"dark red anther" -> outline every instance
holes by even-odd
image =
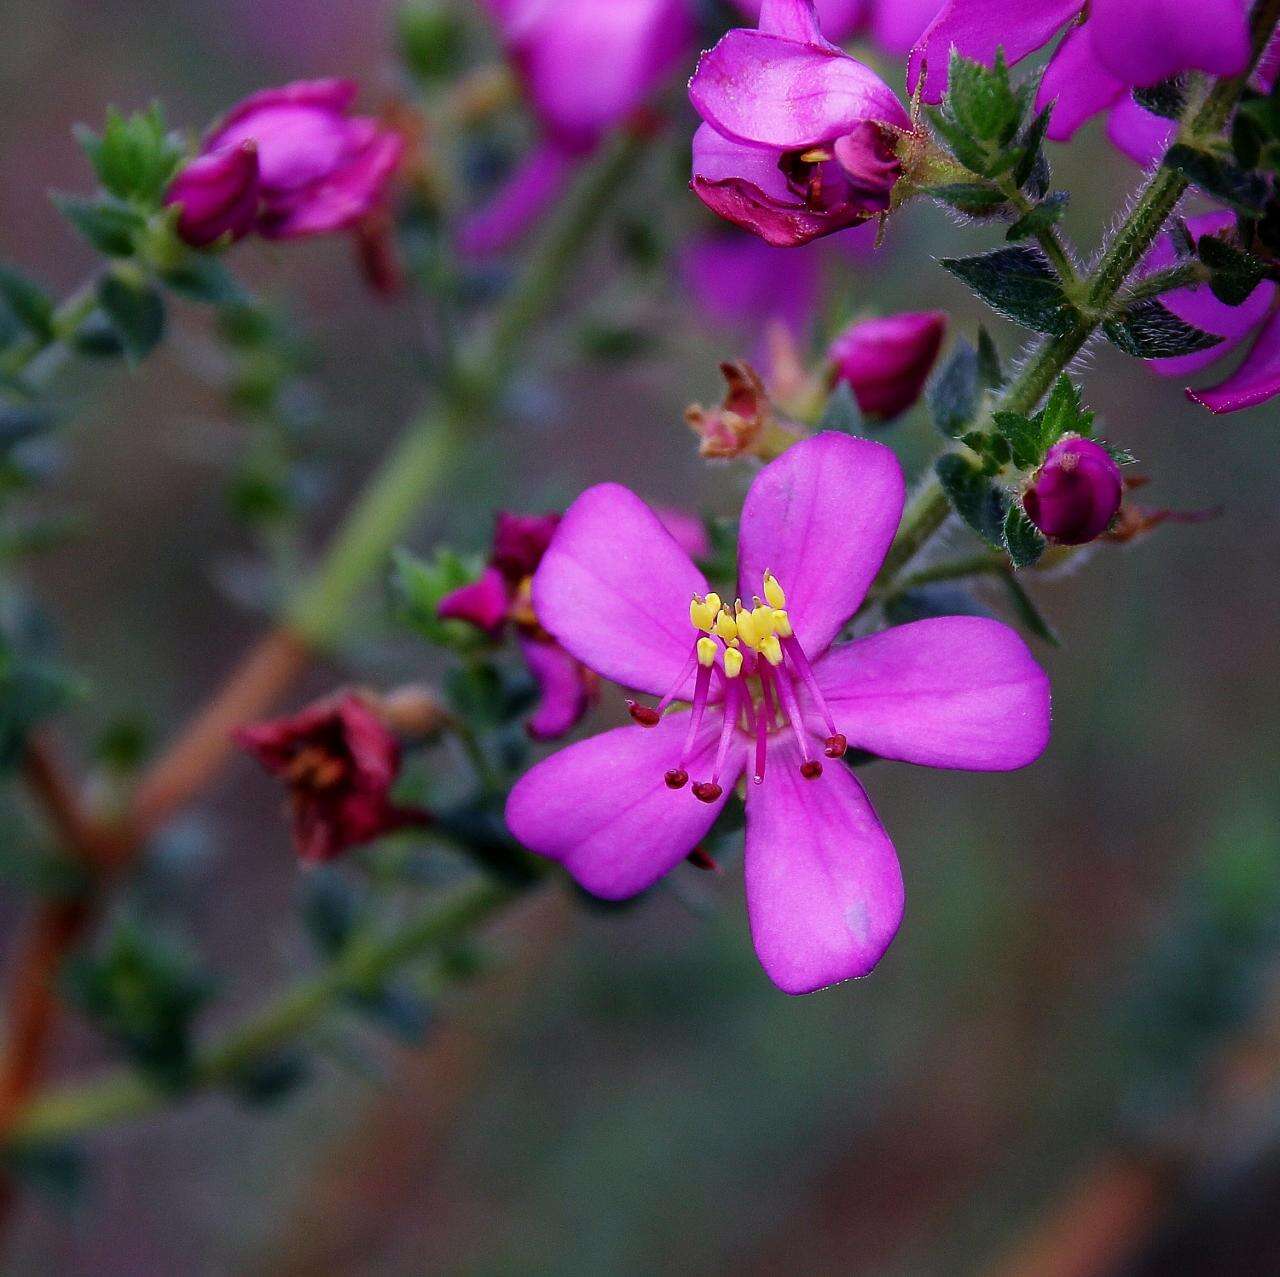
[[[844,734],[837,733],[826,739],[824,752],[827,757],[834,759],[843,757],[847,750],[847,740]]]
[[[689,778],[687,771],[678,768],[667,771],[664,778],[667,787],[673,790],[678,790],[684,787]]]
[[[823,769],[822,762],[816,760],[808,760],[802,763],[800,769],[801,775],[806,779],[812,780],[821,776]]]
[[[689,864],[700,870],[710,872],[719,872],[719,865],[701,848],[695,848],[686,858]]]
[[[660,722],[662,716],[657,710],[628,699],[626,703],[630,715],[635,722],[644,727],[654,727]]]
[[[708,804],[714,803],[722,794],[722,787],[713,782],[696,782],[693,787],[692,791],[695,797],[701,801]]]

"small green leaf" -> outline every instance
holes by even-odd
[[[192,253],[181,264],[161,273],[162,282],[175,292],[192,300],[220,306],[232,304],[246,304],[250,299],[239,282],[221,261],[207,253]]]
[[[1011,225],[1006,232],[1006,239],[1012,242],[1032,236],[1049,229],[1060,221],[1065,213],[1069,199],[1069,192],[1056,192],[1035,206]]]
[[[1008,202],[1006,196],[995,186],[982,183],[945,183],[924,188],[921,193],[968,216],[977,217],[989,216],[1003,209]]]
[[[148,109],[126,117],[114,108],[108,109],[104,131],[99,135],[81,125],[75,135],[88,156],[103,187],[120,200],[135,201],[152,208],[156,208],[187,150],[181,138],[167,129],[162,108],[157,102]]]
[[[1042,434],[1045,450],[1067,434],[1091,435],[1095,413],[1083,409],[1079,390],[1065,374],[1059,377],[1052,390],[1042,416]]]
[[[940,264],[965,283],[995,311],[1014,322],[1041,333],[1056,335],[1066,331],[1077,320],[1077,314],[1065,296],[1060,280],[1042,251],[1031,245],[1018,245],[975,256],[942,260]]]
[[[1019,502],[1013,501],[1009,506],[1003,530],[1005,547],[1015,568],[1020,569],[1030,566],[1040,559],[1047,548],[1047,542],[1044,536],[1030,521]]]
[[[1185,77],[1178,76],[1164,80],[1145,88],[1140,87],[1133,90],[1133,100],[1144,110],[1165,119],[1176,120],[1180,118],[1187,104],[1187,85]]]
[[[993,422],[998,432],[1008,443],[1013,461],[1020,469],[1027,470],[1037,467],[1043,458],[1046,447],[1043,437],[1043,414],[1030,417],[1017,413],[1000,411],[993,414]]]
[[[7,447],[38,434],[52,426],[57,421],[57,413],[48,404],[0,402],[0,448]]]
[[[41,340],[48,340],[53,334],[54,307],[52,302],[40,288],[20,273],[8,267],[0,266],[0,296],[18,321],[33,335]]]
[[[829,397],[817,427],[818,431],[833,431],[860,437],[863,433],[863,418],[852,390],[847,382],[841,381]]]
[[[460,620],[441,620],[437,613],[440,602],[448,594],[477,580],[485,567],[478,557],[461,557],[443,546],[428,561],[402,549],[394,552],[391,586],[397,618],[429,642],[464,652],[473,651],[485,642],[485,637],[473,626]]]
[[[892,625],[900,625],[926,619],[949,616],[990,616],[990,612],[975,600],[965,589],[952,585],[931,584],[891,595],[884,603],[884,618]]]
[[[1031,121],[1019,142],[1021,153],[1012,175],[1018,189],[1025,189],[1037,175],[1037,171],[1044,162],[1042,149],[1051,117],[1051,107],[1047,107]],[[1044,184],[1047,187],[1047,172]]]
[[[967,341],[960,340],[951,356],[929,386],[927,400],[934,422],[944,436],[958,438],[977,415],[981,393],[981,371],[979,355]]]
[[[1200,259],[1211,270],[1210,287],[1216,298],[1228,305],[1237,306],[1245,302],[1266,275],[1266,264],[1250,253],[1216,236],[1209,235],[1201,238],[1197,246]]]
[[[1264,211],[1269,192],[1268,183],[1261,175],[1242,169],[1223,156],[1181,143],[1171,146],[1164,159],[1164,164],[1180,173],[1206,193],[1241,212],[1258,216]]]
[[[1017,617],[1022,626],[1033,635],[1054,646],[1060,646],[1060,640],[1056,632],[1043,616],[1032,598],[1012,573],[1004,573],[1000,578],[1007,591]]]
[[[1120,314],[1104,322],[1103,329],[1105,336],[1124,353],[1143,359],[1170,358],[1199,352],[1221,344],[1222,338],[1194,328],[1152,298],[1129,303]]]
[[[466,63],[467,33],[460,16],[439,0],[404,0],[396,14],[396,26],[401,56],[407,68],[418,79],[428,84],[454,77]]]
[[[98,291],[99,303],[119,336],[126,356],[135,366],[152,351],[163,335],[165,323],[165,310],[161,294],[150,284],[128,281],[115,274],[107,274],[100,282]]]
[[[107,256],[118,257],[131,257],[135,251],[138,238],[146,228],[146,216],[137,209],[109,197],[85,198],[55,194],[52,198],[59,211],[92,246]]]
[[[943,488],[956,511],[964,521],[984,542],[997,549],[1004,549],[1003,529],[1009,498],[1002,488],[959,453],[948,453],[938,459],[935,469]]]
[[[1008,67],[1002,51],[997,50],[993,65],[987,66],[963,56],[953,49],[948,70],[948,89],[939,110],[932,113],[933,122],[963,164],[983,176],[994,177],[1014,167],[1022,156],[1012,144],[1020,131],[1032,94],[1032,86],[1025,84],[1016,87],[1011,84]]]

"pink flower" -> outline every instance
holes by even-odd
[[[834,366],[837,381],[850,385],[862,414],[880,421],[889,421],[916,404],[940,351],[948,320],[943,312],[919,312],[867,319],[850,324],[833,342],[827,354]]]
[[[295,847],[301,860],[312,865],[330,861],[349,848],[363,844],[408,825],[425,823],[426,812],[397,807],[389,797],[400,768],[400,745],[380,717],[360,698],[350,694],[315,703],[293,716],[241,728],[236,732],[236,742],[289,788]]]
[[[321,80],[295,83],[255,93],[234,107],[203,144],[201,156],[215,156],[250,145],[257,149],[260,199],[254,229],[268,238],[288,239],[333,232],[354,226],[380,206],[403,152],[403,138],[371,118],[347,115],[358,88],[348,80]]]
[[[1033,477],[1023,496],[1025,512],[1032,523],[1051,540],[1068,545],[1080,545],[1093,541],[1111,527],[1120,509],[1124,491],[1124,480],[1118,464],[1103,446],[1092,440],[1076,436],[1062,439],[1050,449],[1042,466]]]
[[[815,9],[823,32],[833,41],[843,41],[853,36],[867,33],[885,51],[898,56],[906,56],[940,8],[942,0],[815,0]],[[733,0],[736,7],[749,17],[758,19],[762,7],[761,0]]]
[[[907,83],[912,93],[922,78],[924,101],[939,102],[946,86],[949,55],[953,48],[968,58],[991,65],[999,47],[1011,65],[1048,43],[1066,24],[1085,19],[1071,30],[1052,58],[1040,88],[1036,110],[1055,102],[1048,136],[1065,141],[1092,115],[1124,103],[1134,86],[1151,86],[1185,71],[1198,70],[1221,76],[1238,75],[1248,64],[1250,49],[1247,0],[1092,0],[1087,7],[1078,0],[947,0],[912,52]],[[1125,151],[1139,150],[1134,117],[1130,111],[1113,134]],[[1143,122],[1147,135],[1157,126]]]
[[[482,254],[502,251],[517,239],[557,197],[581,160],[639,109],[694,44],[694,28],[686,0],[485,0],[542,130],[543,138],[488,208],[473,216],[462,230],[461,244],[465,252]]]
[[[689,87],[691,101],[704,122],[693,139],[693,190],[714,212],[776,246],[791,247],[867,220],[888,210],[901,167],[894,150],[893,132],[910,128],[909,116],[890,88],[874,72],[827,41],[820,31],[811,0],[764,0],[758,30],[733,29],[701,57]]]
[[[201,248],[225,238],[233,242],[242,238],[252,229],[258,214],[260,198],[259,164],[256,145],[249,140],[236,147],[230,147],[192,159],[176,174],[165,196],[165,204],[179,208],[176,230],[181,240],[194,247]]]
[[[903,917],[903,882],[894,849],[851,770],[837,760],[849,744],[889,758],[938,767],[1001,770],[1023,766],[1040,755],[1050,731],[1048,681],[1018,636],[997,622],[971,616],[928,620],[832,647],[832,641],[856,611],[898,527],[904,500],[903,476],[891,451],[873,442],[827,433],[797,444],[757,475],[743,507],[738,581],[743,597],[764,596],[746,608],[724,607],[648,507],[626,488],[606,484],[586,491],[570,508],[535,577],[532,596],[541,621],[565,648],[611,681],[661,698],[656,708],[632,705],[636,723],[578,743],[538,764],[517,783],[507,803],[507,824],[526,847],[561,862],[584,889],[615,900],[641,893],[680,862],[707,833],[744,771],[755,782],[747,785],[746,886],[754,945],[769,976],[787,993],[804,993],[873,970]],[[676,701],[692,702],[690,712],[663,714]]]
[[[1189,398],[1218,415],[1260,405],[1280,393],[1280,311],[1277,307],[1277,285],[1264,279],[1241,305],[1231,306],[1216,299],[1206,283],[1161,295],[1160,303],[1191,326],[1222,338],[1221,344],[1187,356],[1150,361],[1150,366],[1162,376],[1184,378],[1208,368],[1252,337],[1252,344],[1240,365],[1218,385],[1203,389],[1186,389]],[[1188,229],[1195,239],[1226,232],[1235,226],[1235,215],[1222,211],[1188,219]],[[1144,263],[1144,273],[1164,269],[1175,264],[1178,255],[1169,236],[1162,236]]]

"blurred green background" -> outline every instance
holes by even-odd
[[[1067,575],[1032,587],[1066,642],[1037,649],[1055,683],[1055,734],[1047,755],[1027,773],[975,777],[876,764],[862,777],[902,856],[908,887],[907,923],[874,977],[796,1001],[775,991],[751,954],[736,863],[718,877],[686,869],[628,910],[595,910],[552,890],[499,926],[492,970],[443,1005],[440,1027],[421,1051],[369,1045],[367,1056],[326,1066],[300,1097],[264,1116],[220,1098],[92,1138],[89,1189],[69,1211],[36,1197],[24,1205],[9,1261],[18,1273],[751,1273],[948,1274],[982,1270],[1101,1157],[1128,1154],[1193,1170],[1151,1216],[1123,1272],[1280,1272],[1280,1242],[1266,1212],[1243,1209],[1274,1185],[1274,1006],[1280,944],[1280,708],[1277,433],[1274,408],[1214,420],[1135,364],[1101,348],[1085,361],[1086,392],[1111,437],[1138,454],[1150,504],[1224,508],[1218,520],[1095,551]],[[89,373],[50,505],[85,513],[87,533],[41,560],[31,582],[94,691],[70,726],[88,737],[119,714],[145,717],[162,739],[208,692],[262,625],[244,599],[252,548],[226,512],[221,470],[237,432],[201,375],[210,339],[195,315],[140,375]],[[87,182],[70,125],[160,97],[173,120],[198,126],[254,87],[312,75],[355,75],[372,103],[395,87],[385,3],[10,0],[0,7],[0,254],[66,291],[89,261],[48,208],[45,191]],[[662,341],[628,362],[590,363],[568,337],[543,344],[489,445],[467,458],[446,507],[427,512],[414,544],[482,549],[495,508],[542,509],[603,478],[625,482],[655,501],[729,513],[742,475],[704,468],[680,419],[687,402],[716,396],[715,361],[742,345],[707,329],[667,274],[627,305]],[[214,1024],[254,1005],[307,960],[293,912],[297,876],[271,787],[243,761],[158,849],[178,865],[155,912],[180,911],[226,984]],[[419,397],[418,306],[372,299],[342,241],[242,250],[254,283],[303,315],[320,349],[324,407],[316,444],[335,464],[313,520],[318,538]],[[941,210],[919,207],[900,220],[874,266],[847,268],[835,287],[846,309],[948,308],[957,332],[973,331],[979,311],[931,258],[995,241],[998,230],[957,227]],[[1074,193],[1068,226],[1091,248],[1138,178],[1094,130],[1059,158],[1058,182]],[[420,652],[372,633],[305,690],[322,692],[354,668],[375,683],[432,672]],[[63,1044],[59,1073],[92,1067],[105,1053],[83,1029]],[[932,445],[922,413],[886,436],[913,463]],[[605,248],[587,263],[577,291],[592,298],[615,276]],[[1243,1112],[1222,1103],[1224,1066],[1258,1083]],[[4,902],[5,945],[12,944],[20,901]],[[1220,1044],[1245,1032],[1245,1067]]]

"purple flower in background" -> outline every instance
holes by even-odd
[[[1253,343],[1237,369],[1215,386],[1201,390],[1187,389],[1187,396],[1216,414],[1233,412],[1262,404],[1280,393],[1280,311],[1277,307],[1277,285],[1264,279],[1241,305],[1231,306],[1216,299],[1207,283],[1162,294],[1161,304],[1192,326],[1223,339],[1220,344],[1190,355],[1150,361],[1150,366],[1162,376],[1184,378],[1203,371],[1253,336]],[[1188,219],[1188,231],[1197,241],[1205,236],[1229,232],[1235,225],[1235,215],[1222,211]],[[1144,263],[1143,272],[1154,272],[1174,265],[1179,258],[1171,238],[1162,236]]]
[[[1048,136],[1065,141],[1091,116],[1125,102],[1132,87],[1149,86],[1186,71],[1199,70],[1222,76],[1238,74],[1247,66],[1250,53],[1247,0],[1092,0],[1087,7],[1078,0],[947,0],[912,52],[907,83],[912,93],[922,79],[924,101],[937,103],[945,90],[950,50],[990,65],[999,47],[1011,65],[1044,46],[1069,23],[1077,22],[1053,56],[1040,87],[1036,109],[1055,103]],[[1128,113],[1111,129],[1114,140],[1128,153],[1143,158],[1155,126]]]
[[[260,195],[259,163],[256,145],[247,140],[240,145],[197,157],[188,162],[174,178],[165,196],[165,204],[179,207],[176,229],[181,240],[200,249],[224,238],[231,242],[241,239],[252,229],[258,214]]]
[[[891,89],[871,70],[822,37],[811,0],[764,0],[758,30],[734,29],[701,57],[689,87],[691,101],[704,122],[693,139],[693,190],[714,212],[776,246],[791,247],[869,219],[888,210],[901,166],[894,149],[894,132],[910,130],[909,116]]]
[[[1111,526],[1119,512],[1124,492],[1124,481],[1118,464],[1105,448],[1093,440],[1075,436],[1062,439],[1050,449],[1042,466],[1033,477],[1023,496],[1024,509],[1031,522],[1051,540],[1068,545],[1080,545],[1095,540]]]
[[[890,943],[903,915],[903,882],[894,850],[858,781],[843,763],[823,766],[853,745],[879,755],[936,767],[1003,771],[1033,762],[1049,739],[1049,691],[1046,677],[1016,633],[988,618],[958,617],[922,621],[834,647],[832,642],[861,602],[898,527],[904,500],[903,476],[892,452],[876,443],[828,433],[800,442],[760,472],[744,502],[738,586],[750,604],[725,607],[648,506],[626,488],[607,484],[586,491],[568,511],[534,579],[533,600],[542,623],[565,648],[608,680],[661,698],[656,708],[632,704],[635,723],[569,747],[537,765],[516,784],[507,805],[507,821],[516,838],[536,852],[560,861],[586,890],[616,900],[642,892],[679,863],[707,833],[744,771],[752,775],[747,789],[746,886],[753,939],[764,968],[781,989],[798,995],[872,970]],[[692,703],[689,712],[664,714],[675,701]]]
[[[899,314],[862,320],[849,325],[831,344],[827,355],[834,367],[836,381],[849,385],[863,414],[879,421],[889,421],[916,404],[939,353],[946,330],[948,316],[937,311]]]
[[[380,206],[400,160],[404,144],[400,135],[371,119],[347,114],[358,89],[353,82],[341,80],[298,82],[252,95],[233,108],[203,144],[201,158],[244,152],[246,145],[256,149],[259,184],[254,229],[268,238],[288,239],[332,232],[352,227]],[[202,160],[198,159],[176,177],[170,200],[177,202],[175,192],[191,186],[190,170]]]
[[[471,218],[463,229],[460,242],[465,252],[480,254],[502,251],[519,237],[555,199],[579,161],[632,115],[694,46],[694,27],[686,0],[485,0],[540,126],[543,138],[488,207]]]
[[[867,34],[885,51],[898,56],[905,56],[917,41],[939,9],[943,0],[815,0],[816,13],[823,32],[833,41],[842,41],[852,36]],[[762,6],[761,0],[734,0],[734,5],[750,18],[759,18]]]

